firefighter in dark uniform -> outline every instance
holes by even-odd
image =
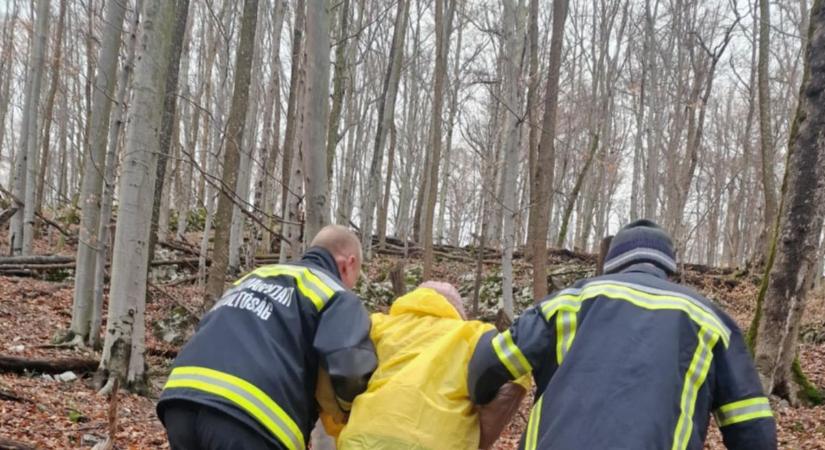
[[[347,411],[355,396],[364,391],[377,362],[374,348],[369,338],[370,320],[359,298],[351,292],[360,274],[361,250],[359,239],[344,227],[328,226],[320,231],[300,261],[261,267],[237,281],[202,319],[193,337],[182,349],[174,364],[157,406],[158,415],[165,426],[172,449],[304,449],[319,412],[314,396],[321,371],[342,411]]]
[[[712,411],[728,449],[773,450],[777,447],[775,421],[740,330],[730,317],[694,291],[667,280],[677,271],[672,240],[653,222],[642,220],[627,225],[613,238],[604,266],[605,275],[577,282],[573,287],[554,293],[521,315],[506,333],[491,332],[482,337],[470,362],[468,383],[472,399],[481,405],[490,401],[501,384],[531,372],[536,383],[535,401],[521,445],[522,449],[580,450],[585,449],[656,449],[667,450],[702,449]]]

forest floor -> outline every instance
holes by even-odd
[[[39,373],[26,372],[22,374],[0,373],[0,449],[3,439],[26,443],[33,448],[89,448],[108,434],[108,400],[96,394],[92,374],[77,372],[78,380],[64,381]],[[73,284],[70,278],[0,276],[0,356],[24,358],[76,358],[99,359],[99,353],[88,350],[56,348],[52,345],[53,335],[68,328],[70,322]],[[158,281],[150,286],[151,300],[147,307],[147,361],[149,369],[151,395],[146,397],[120,392],[118,399],[116,446],[122,449],[168,448],[163,428],[155,416],[154,403],[161,388],[178,345],[166,341],[181,342],[186,335],[172,338],[157,326],[174,318],[188,331],[194,322],[186,319],[186,310],[197,311],[201,298],[195,285],[175,285]],[[684,279],[727,310],[745,329],[753,314],[758,279],[753,276],[736,277],[728,272],[712,270],[706,273],[685,270]],[[786,402],[773,402],[778,421],[781,449],[825,449],[825,407],[789,407]],[[811,338],[800,345],[800,359],[803,369],[816,386],[825,387],[825,297],[821,292],[813,296],[807,308],[803,328]],[[467,274],[473,272],[474,263],[443,260],[437,263],[436,277],[459,284],[467,282]],[[496,449],[515,449],[529,413],[528,398],[516,418],[496,445]],[[396,257],[378,256],[366,268],[368,279],[380,282],[386,279],[387,268],[395,265]],[[73,255],[74,248],[59,243],[37,242],[37,253]],[[516,286],[523,287],[529,284],[529,266],[516,260]],[[706,449],[723,449],[719,433],[712,424]],[[577,264],[591,270],[592,261],[574,261],[558,258],[558,265]],[[495,265],[487,265],[486,272],[496,271]]]

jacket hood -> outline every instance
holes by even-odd
[[[434,316],[459,320],[463,320],[457,311],[446,298],[433,289],[427,288],[419,288],[397,299],[392,305],[390,309],[390,315],[393,316],[404,314],[413,314],[421,316]]]

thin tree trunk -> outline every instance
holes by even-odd
[[[447,0],[435,0],[436,53],[435,57],[433,101],[431,117],[430,132],[431,136],[428,169],[429,179],[426,202],[422,207],[422,229],[421,240],[424,246],[423,263],[423,279],[429,279],[432,275],[434,258],[433,249],[433,226],[435,207],[437,197],[442,141],[442,112],[444,87],[447,69],[446,57],[449,44],[447,37],[449,31],[445,25],[444,14],[444,4]],[[453,2],[450,7],[455,7]]]
[[[306,26],[307,31],[306,42],[306,84],[304,118],[302,141],[304,172],[306,216],[304,238],[305,246],[309,243],[321,229],[330,222],[329,181],[325,140],[329,118],[329,79],[330,71],[329,50],[330,46],[329,19],[325,1],[316,1],[311,3],[307,9]]]
[[[102,318],[103,293],[105,281],[105,267],[110,262],[111,238],[111,223],[116,172],[118,165],[118,158],[119,140],[126,116],[130,82],[136,55],[137,37],[142,0],[136,0],[134,7],[130,30],[127,54],[118,82],[117,105],[111,118],[108,132],[105,171],[98,232],[99,244],[96,251],[95,272],[90,331],[88,341],[88,346],[97,349],[101,346],[100,330]]]
[[[381,173],[383,164],[384,148],[389,131],[394,125],[394,119],[395,107],[400,80],[401,70],[409,9],[409,2],[405,0],[398,1],[388,65],[384,76],[382,94],[378,108],[378,124],[368,178],[367,196],[363,207],[362,216],[364,220],[362,227],[362,233],[364,237],[362,244],[368,258],[371,254],[372,219],[375,206],[380,197]],[[386,214],[383,214],[383,225],[379,219],[378,229],[386,233]],[[387,238],[379,233],[379,239]]]
[[[530,216],[533,231],[531,244],[533,259],[533,296],[537,299],[547,296],[547,281],[546,272],[548,223],[552,214],[552,204],[554,180],[556,120],[559,91],[559,84],[564,26],[567,16],[569,0],[555,0],[553,4],[553,21],[543,117],[537,157],[538,165],[542,170],[536,171],[535,181],[530,194],[535,194],[531,200],[532,210]]]
[[[118,0],[107,3],[105,22],[106,30],[99,60],[99,69],[96,73],[93,106],[90,119],[92,123],[89,150],[84,161],[85,168],[82,186],[82,204],[75,278],[71,328],[66,338],[80,344],[88,339],[91,327],[95,269],[100,243],[98,234],[100,219],[100,200],[102,188],[111,112],[114,96],[118,56],[124,19],[127,5],[125,1]]]
[[[207,282],[203,310],[208,312],[223,292],[228,262],[228,248],[234,192],[230,190],[235,188],[237,182],[239,159],[239,151],[242,141],[248,104],[251,76],[251,71],[258,12],[258,0],[245,0],[240,35],[240,41],[236,55],[234,88],[227,126],[224,151],[223,169],[220,192],[215,219],[215,232],[212,261]]]
[[[14,174],[13,195],[24,203],[18,203],[18,209],[10,221],[9,237],[11,242],[12,254],[31,254],[32,245],[35,195],[34,191],[37,174],[39,123],[39,106],[42,78],[45,65],[49,24],[49,0],[37,0],[34,31],[32,35],[32,48],[29,55],[28,70],[25,88],[25,102],[23,111],[20,148],[16,156]]]
[[[769,251],[770,240],[777,213],[776,185],[774,180],[775,152],[773,141],[771,118],[771,107],[769,77],[770,51],[770,5],[768,0],[759,0],[759,43],[757,73],[758,80],[757,84],[758,88],[760,147],[762,163],[761,168],[761,177],[764,199],[762,237],[764,245],[761,249],[761,259],[766,258]]]
[[[339,141],[339,125],[345,94],[347,63],[346,53],[349,40],[349,10],[350,0],[342,0],[338,7],[339,13],[338,41],[336,44],[333,82],[332,105],[329,116],[329,123],[327,132],[326,151],[327,155],[326,162],[327,178],[332,181],[333,175],[333,165],[335,154],[335,150]]]
[[[41,213],[43,203],[45,179],[49,163],[51,136],[51,126],[54,119],[54,108],[55,100],[60,80],[60,70],[62,54],[62,44],[65,26],[66,4],[66,0],[60,0],[59,7],[58,21],[54,41],[54,55],[52,56],[51,77],[51,82],[44,111],[44,128],[40,167],[36,188],[35,212]],[[2,143],[0,140],[0,147]]]
[[[298,201],[290,188],[293,184],[291,178],[293,171],[293,162],[297,153],[298,142],[296,138],[302,106],[301,100],[303,81],[301,75],[305,13],[305,0],[296,0],[294,11],[290,81],[285,132],[283,146],[282,173],[281,218],[287,221],[289,216],[297,216],[297,210],[290,210],[290,205],[295,205]],[[282,233],[283,237],[298,235],[294,223],[285,222]],[[282,239],[280,255],[285,255],[288,247],[292,248],[300,246],[298,242]]]
[[[173,146],[177,147],[179,143],[179,115],[177,110],[178,84],[180,68],[181,55],[187,24],[189,5],[189,0],[173,0],[176,4],[175,16],[176,20],[172,38],[172,48],[169,57],[168,68],[166,73],[164,107],[159,140],[159,152],[155,181],[149,247],[149,255],[150,261],[154,258],[155,246],[159,236],[159,219],[163,208],[168,214],[168,204],[164,200],[169,189],[167,181],[167,160]],[[167,229],[160,229],[165,233]]]

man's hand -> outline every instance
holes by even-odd
[[[479,446],[480,449],[487,449],[492,447],[503,431],[513,418],[526,394],[526,390],[522,385],[512,382],[507,382],[498,391],[494,399],[489,403],[478,408],[480,427],[481,432]]]

